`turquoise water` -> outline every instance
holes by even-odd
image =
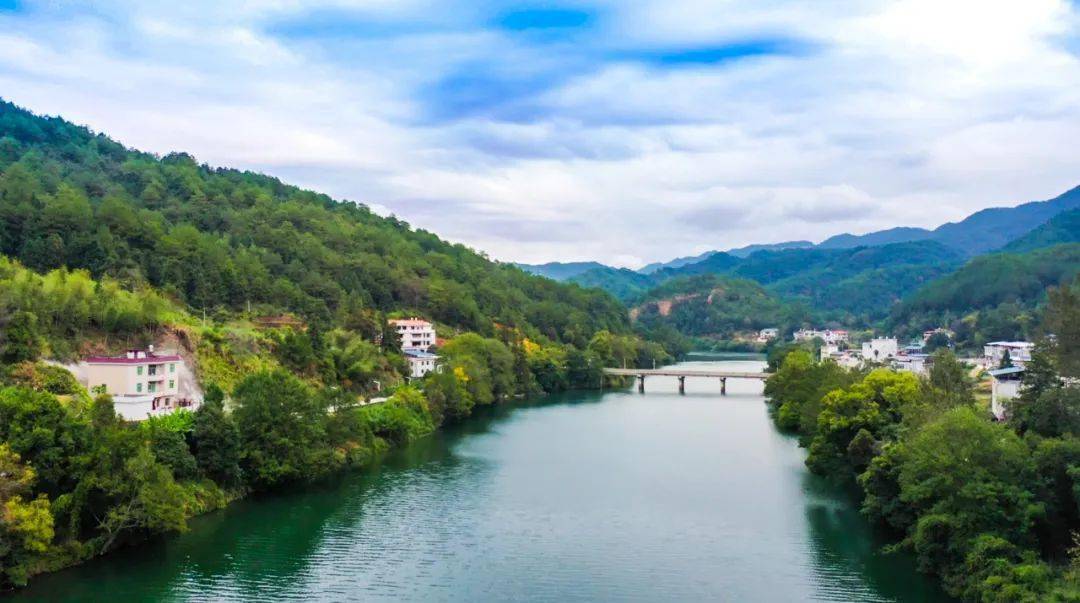
[[[687,395],[679,396],[675,379],[649,378],[644,396],[634,391],[571,394],[497,408],[391,454],[376,466],[300,492],[251,499],[194,521],[188,533],[129,549],[66,571],[39,578],[13,600],[145,601],[414,600],[485,601],[923,601],[946,600],[929,580],[915,573],[908,557],[879,555],[881,543],[855,510],[849,495],[808,474],[795,440],[776,432],[769,419],[758,382],[729,381],[727,397],[711,379],[687,379]],[[756,360],[694,360],[694,366],[757,371],[763,364]]]

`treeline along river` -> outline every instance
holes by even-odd
[[[13,601],[318,600],[593,601],[597,600],[684,601],[932,601],[945,599],[932,581],[917,574],[909,557],[879,553],[883,542],[860,516],[851,495],[808,473],[795,440],[776,431],[768,416],[760,381],[731,380],[722,398],[719,380],[687,379],[687,394],[679,396],[676,378],[651,377],[643,395],[635,391],[579,392],[496,408],[390,454],[376,466],[300,492],[254,498],[193,521],[190,532],[126,550],[56,574],[39,577]],[[760,359],[713,360],[686,363],[714,370],[758,371],[764,366]]]

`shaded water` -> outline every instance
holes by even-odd
[[[911,601],[944,600],[931,581],[916,574],[909,558],[877,554],[881,544],[860,517],[847,494],[808,474],[795,440],[777,433],[768,417],[758,382],[728,381],[728,396],[720,397],[718,381],[687,378],[687,395],[678,395],[675,379],[649,378],[645,396],[635,392],[577,393],[489,410],[463,424],[393,453],[375,467],[299,493],[252,499],[192,522],[191,532],[122,552],[37,580],[14,600],[144,601],[161,600],[365,600],[387,598],[411,600],[508,601],[678,600],[683,601]],[[693,366],[756,371],[763,365],[757,360],[693,361]]]

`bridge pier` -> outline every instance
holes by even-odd
[[[685,394],[685,376],[678,376],[679,388],[679,393],[681,394]]]
[[[719,380],[721,380],[721,393],[722,395],[726,395],[726,386],[727,378],[723,377]]]
[[[639,393],[645,393],[644,383],[645,385],[645,374],[640,374],[637,376],[638,380],[638,389]]]

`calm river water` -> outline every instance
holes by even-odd
[[[758,382],[729,381],[727,397],[719,396],[719,382],[690,378],[681,397],[674,379],[649,378],[644,396],[634,390],[571,394],[497,408],[388,456],[376,467],[300,493],[252,499],[194,521],[188,533],[125,551],[37,580],[13,600],[127,601],[436,600],[469,601],[944,601],[931,581],[915,573],[910,558],[878,554],[881,543],[860,517],[849,495],[808,474],[795,439],[777,433],[769,419]],[[711,360],[686,363],[715,369],[758,370],[764,365],[758,360]]]

